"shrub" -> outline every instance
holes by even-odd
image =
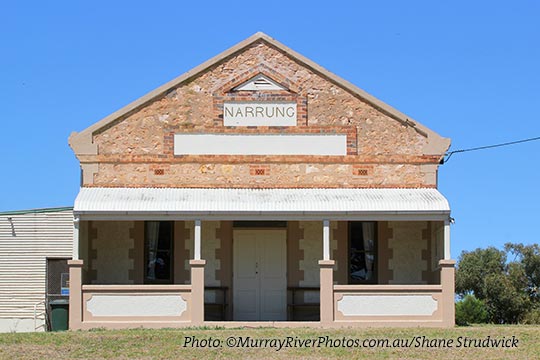
[[[540,308],[534,308],[526,313],[524,316],[523,320],[523,324],[532,324],[536,325],[540,324]]]
[[[485,304],[482,300],[475,298],[475,295],[468,294],[461,300],[457,302],[455,306],[456,314],[455,318],[456,320],[456,324],[462,326],[466,326],[470,324],[482,323],[486,323],[488,320],[488,315],[487,308]]]

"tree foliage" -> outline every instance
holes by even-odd
[[[474,294],[477,299],[486,299],[484,281],[487,276],[493,274],[499,274],[505,271],[506,255],[504,251],[500,251],[493,247],[489,247],[485,249],[477,249],[471,252],[462,252],[458,264],[456,274],[456,292],[461,295]]]
[[[540,284],[540,248],[538,244],[528,245],[510,243],[505,245],[505,250],[499,250],[493,247],[466,252],[462,252],[458,262],[456,273],[456,292],[462,296],[472,295],[484,304],[487,311],[487,320],[494,323],[517,323],[525,321],[532,322],[538,318],[537,314],[540,308],[540,296],[538,291]],[[514,256],[512,261],[507,261],[510,254]]]
[[[535,302],[540,302],[540,246],[537,244],[530,245],[516,244],[511,244],[509,243],[505,245],[505,250],[514,255],[517,261],[515,262],[522,268],[526,283],[526,290],[531,298]]]
[[[489,317],[492,322],[500,324],[517,323],[521,321],[523,317],[530,308],[530,302],[527,296],[513,285],[512,279],[506,274],[490,274],[484,279],[485,289],[485,301],[488,311]]]

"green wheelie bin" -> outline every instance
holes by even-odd
[[[51,311],[51,317],[50,322],[52,331],[63,331],[68,330],[69,308],[69,299],[56,299],[58,300],[53,300],[49,302],[50,307]]]

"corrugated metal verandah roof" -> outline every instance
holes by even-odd
[[[309,214],[348,215],[369,214],[450,214],[450,208],[447,199],[436,189],[264,189],[236,189],[151,188],[92,188],[81,188],[75,202],[74,211],[75,215],[105,214],[130,215],[128,214],[182,215],[197,214],[202,215],[235,214],[253,215],[276,214],[304,215]]]

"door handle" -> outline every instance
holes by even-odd
[[[255,273],[258,274],[258,262],[255,262]]]

